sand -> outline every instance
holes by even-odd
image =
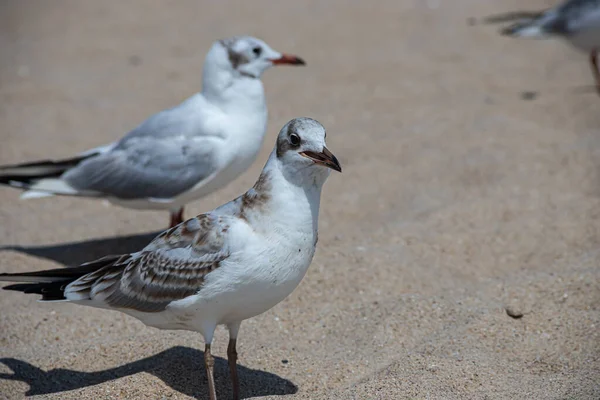
[[[246,33],[262,37],[277,49],[305,57],[306,68],[277,68],[264,75],[270,113],[268,137],[259,159],[247,173],[225,189],[189,206],[187,216],[209,210],[246,190],[256,179],[281,125],[295,116],[312,116],[328,128],[328,146],[341,160],[345,172],[331,175],[322,196],[319,245],[313,263],[300,287],[275,309],[242,324],[239,345],[242,391],[245,398],[349,399],[600,399],[600,100],[593,90],[587,57],[559,41],[513,40],[496,35],[497,27],[467,24],[468,18],[517,9],[534,9],[554,3],[542,0],[362,1],[178,1],[6,0],[0,3],[0,159],[2,163],[66,156],[116,139],[154,112],[175,104],[199,89],[203,57],[213,39]],[[88,399],[207,398],[200,334],[157,330],[119,313],[62,304],[39,304],[35,296],[0,292],[0,398]],[[0,191],[0,271],[11,272],[61,267],[112,253],[137,250],[168,223],[165,212],[136,212],[89,200],[60,198],[20,201],[17,191],[3,187]],[[225,359],[227,333],[222,328],[216,333],[217,389],[223,399],[231,395]]]

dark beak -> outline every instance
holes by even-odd
[[[325,147],[324,147],[322,152],[318,153],[317,152],[309,151],[300,152],[299,154],[314,161],[316,164],[320,164],[337,171],[342,173],[342,169],[340,164],[336,157]]]
[[[286,54],[282,54],[281,58],[275,59],[271,59],[270,61],[275,65],[282,65],[286,64],[291,65],[306,65],[305,61],[299,57],[292,55]]]

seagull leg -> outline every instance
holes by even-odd
[[[236,339],[230,339],[229,342],[227,352],[229,367],[233,390],[233,400],[239,400],[240,396],[240,389],[239,380],[237,372],[237,358],[236,343]]]
[[[593,49],[590,53],[590,61],[592,69],[596,82],[596,88],[599,94],[600,94],[600,70],[598,64],[598,59],[597,55],[598,51],[597,49]]]
[[[228,325],[229,332],[230,334],[230,338],[227,351],[228,361],[233,390],[233,400],[239,400],[240,396],[240,387],[238,375],[237,370],[237,353],[236,348],[237,336],[240,326],[241,322],[237,322]]]
[[[211,345],[206,343],[205,347],[204,358],[208,381],[209,391],[209,396],[210,400],[217,400],[215,388],[214,377],[214,359],[211,353]]]
[[[181,207],[181,208],[175,211],[171,211],[170,214],[170,228],[171,228],[183,222],[183,215],[184,207]]]

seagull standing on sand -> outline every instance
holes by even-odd
[[[138,209],[170,210],[171,216],[171,227],[182,222],[184,205],[219,189],[232,181],[249,168],[258,155],[266,132],[267,112],[261,75],[271,66],[284,64],[305,65],[299,57],[279,53],[257,38],[243,36],[216,41],[206,56],[202,79],[202,90],[177,106],[155,114],[129,133],[119,141],[84,152],[72,158],[56,161],[41,161],[16,165],[0,166],[0,183],[25,190],[24,198],[65,195],[104,198],[121,206]]]
[[[485,22],[504,22],[519,19],[514,25],[502,29],[501,34],[512,36],[543,39],[551,37],[563,37],[576,47],[589,53],[590,63],[595,80],[597,90],[600,95],[600,71],[598,63],[598,52],[600,48],[600,0],[569,0],[547,11],[529,13],[525,12],[517,12],[488,17]]]
[[[16,274],[0,274],[0,281],[26,282],[10,285],[3,289],[42,294],[42,301],[70,301],[78,304],[121,311],[137,318],[147,325],[163,329],[180,329],[200,332],[205,340],[205,364],[208,377],[210,400],[216,399],[214,384],[211,344],[216,326],[222,323],[228,327],[230,338],[227,352],[235,399],[240,398],[236,364],[236,341],[241,322],[269,310],[288,296],[299,284],[311,262],[316,249],[318,219],[321,191],[331,169],[341,172],[341,165],[325,144],[325,130],[321,124],[311,118],[298,118],[287,123],[279,133],[276,144],[256,184],[242,196],[208,213],[200,215],[162,233],[138,253],[104,257],[78,267]]]

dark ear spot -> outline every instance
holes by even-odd
[[[290,135],[294,134],[297,135],[298,121],[296,118],[288,123],[287,130],[285,135],[280,135],[278,138],[276,154],[277,154],[277,157],[281,157],[285,152],[295,147],[290,143]]]
[[[234,52],[233,48],[238,39],[236,38],[231,38],[229,39],[225,39],[220,41],[227,51],[228,57],[233,69],[237,69],[240,65],[248,63],[250,61],[245,55]]]
[[[234,69],[237,69],[240,65],[248,63],[249,61],[247,57],[241,54],[237,53],[230,48],[227,49],[228,53],[228,57],[231,64]]]

